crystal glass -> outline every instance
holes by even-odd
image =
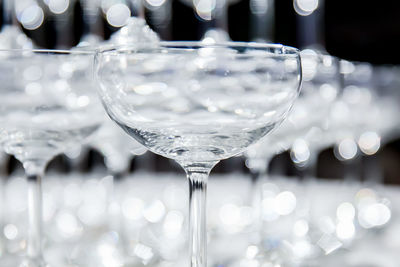
[[[305,134],[300,136],[292,142],[291,151],[291,157],[294,163],[301,169],[305,176],[316,177],[316,169],[318,153],[321,150],[334,144],[335,140],[332,136],[332,129],[330,117],[333,107],[341,95],[341,85],[339,60],[335,57],[312,50],[306,49],[301,52],[303,71],[303,78],[302,93],[309,99],[305,106],[307,110],[306,117],[309,122],[310,126],[308,130]]]
[[[293,110],[281,127],[275,131],[267,138],[253,146],[246,152],[246,164],[252,173],[253,178],[257,180],[259,176],[266,174],[269,161],[277,154],[293,147],[297,143],[297,149],[292,157],[294,158],[296,163],[303,164],[315,156],[310,151],[315,146],[314,151],[318,149],[322,133],[327,130],[331,107],[339,91],[339,70],[337,58],[327,55],[319,54],[312,50],[305,50],[301,52],[303,76],[302,90],[300,95],[293,108]]]
[[[14,156],[23,164],[28,180],[28,214],[29,226],[26,257],[23,261],[22,266],[46,266],[42,257],[42,206],[41,181],[47,163],[56,155],[74,146],[78,145],[98,128],[103,119],[101,106],[93,86],[93,61],[94,53],[74,51],[36,50],[0,50],[0,57],[0,143],[5,152]]]
[[[281,123],[286,116],[298,94],[301,81],[301,67],[299,54],[296,49],[279,45],[244,43],[205,44],[200,42],[174,42],[162,43],[156,48],[128,46],[107,48],[97,53],[95,71],[100,86],[99,92],[105,108],[111,118],[130,135],[153,152],[175,160],[185,169],[189,183],[189,232],[190,266],[206,267],[206,224],[205,211],[207,179],[211,170],[219,161],[243,152],[248,146],[256,142]]]

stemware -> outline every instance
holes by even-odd
[[[5,248],[5,242],[3,233],[4,225],[4,213],[5,207],[4,202],[5,204],[5,190],[4,186],[5,186],[6,177],[2,175],[4,175],[5,174],[3,168],[4,168],[5,155],[1,150],[0,152],[0,258],[4,256]]]
[[[276,233],[274,229],[271,230],[270,222],[272,217],[267,202],[275,185],[269,183],[265,183],[265,177],[269,178],[268,171],[270,160],[277,154],[295,147],[297,148],[295,156],[298,164],[306,164],[314,155],[312,148],[318,149],[318,141],[319,137],[326,128],[325,124],[329,115],[330,107],[335,99],[339,89],[339,75],[338,62],[335,58],[328,55],[324,55],[308,49],[301,51],[303,79],[302,90],[287,119],[283,122],[281,126],[264,139],[252,146],[245,152],[246,164],[250,171],[252,180],[249,197],[249,201],[254,213],[253,225],[251,230],[255,235],[250,241],[250,247],[256,245],[259,252],[260,257],[264,259],[271,252],[269,246],[264,244],[274,239]],[[302,211],[307,210],[307,202],[302,200],[296,208]],[[299,195],[300,197],[307,196],[308,193]],[[276,246],[278,252],[282,246]]]
[[[104,107],[111,118],[132,137],[153,152],[174,160],[182,166],[186,173],[189,183],[189,237],[190,265],[196,267],[205,267],[207,262],[206,243],[206,227],[205,208],[207,180],[211,170],[219,161],[241,153],[249,146],[256,142],[281,123],[286,116],[298,94],[301,81],[301,67],[299,54],[297,49],[279,45],[244,43],[205,44],[200,42],[163,42],[159,47],[127,46],[107,48],[97,53],[95,59],[96,78],[99,83],[99,91]]]
[[[375,94],[372,89],[372,80],[373,68],[371,64],[364,62],[351,62],[344,60],[340,60],[340,67],[343,83],[343,90],[341,95],[333,109],[331,117],[335,140],[336,143],[334,148],[335,156],[344,163],[345,168],[344,179],[349,180],[358,179],[361,175],[359,166],[361,162],[360,151],[358,150],[357,141],[361,134],[368,130],[370,124],[378,121],[379,113],[379,108],[374,102]]]
[[[83,9],[82,13],[84,25],[83,30],[84,32],[78,45],[79,46],[94,46],[101,42],[103,38],[102,39],[101,33],[103,29],[100,22],[99,9],[101,3],[97,0],[85,0],[81,1]]]
[[[319,54],[311,50],[305,50],[301,52],[303,75],[303,89],[290,115],[280,128],[273,132],[270,136],[250,148],[246,153],[246,164],[252,173],[255,183],[261,175],[266,174],[269,161],[275,155],[283,151],[290,149],[298,139],[303,138],[303,144],[308,148],[318,144],[315,132],[321,132],[326,127],[325,123],[329,117],[330,107],[338,92],[339,88],[339,80],[338,63],[336,59],[328,55]],[[302,157],[301,162],[303,163],[312,156],[308,154]],[[316,128],[322,128],[317,131]]]
[[[28,218],[29,224],[26,256],[23,260],[21,266],[46,266],[42,254],[42,208],[41,181],[47,163],[56,155],[74,146],[78,145],[98,128],[103,118],[100,103],[93,89],[92,69],[94,53],[79,51],[35,50],[0,50],[0,94],[0,143],[5,152],[14,155],[23,165],[28,181]]]
[[[307,117],[314,117],[315,119],[306,135],[300,137],[293,142],[291,149],[291,158],[298,167],[303,170],[305,176],[316,177],[316,169],[318,152],[322,149],[333,145],[335,141],[331,133],[332,129],[330,118],[333,106],[339,98],[341,90],[340,67],[338,58],[325,54],[320,53],[310,49],[306,49],[301,52],[303,68],[303,88],[302,93],[310,95],[310,101],[308,115]]]

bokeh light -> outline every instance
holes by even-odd
[[[197,15],[202,19],[208,21],[212,19],[214,10],[215,10],[216,6],[216,0],[193,0],[193,5],[195,9]]]
[[[146,3],[153,7],[158,7],[163,5],[166,1],[167,0],[146,0]]]
[[[311,155],[311,154],[308,143],[303,139],[299,138],[300,139],[296,139],[293,144],[290,155],[293,162],[300,165],[306,163],[309,159]]]
[[[375,203],[365,207],[359,212],[358,219],[359,223],[362,227],[367,229],[375,227],[379,227],[384,225],[390,221],[391,217],[391,212],[389,208],[385,205],[381,203]]]
[[[34,30],[39,28],[42,24],[44,20],[44,13],[42,8],[35,2],[31,2],[30,5],[29,5],[25,7],[20,10],[16,9],[17,18],[24,28],[28,30]]]
[[[355,210],[354,206],[350,203],[348,202],[344,202],[339,205],[336,212],[336,215],[339,221],[353,221],[355,216]]]
[[[351,138],[346,138],[339,143],[338,148],[338,159],[343,160],[349,160],[354,158],[357,154],[358,149],[357,146],[356,142]]]
[[[46,1],[50,11],[55,14],[60,14],[64,13],[68,9],[70,2],[69,0],[48,0]]]
[[[362,152],[367,155],[372,155],[376,153],[379,150],[380,146],[380,141],[381,139],[379,135],[375,132],[368,131],[368,132],[363,133],[360,137],[358,141],[358,144]]]
[[[106,13],[106,18],[108,23],[112,26],[117,27],[121,27],[125,25],[128,21],[129,17],[131,16],[131,12],[129,8],[126,4],[121,3],[117,3],[109,7]]]
[[[293,3],[294,8],[297,14],[301,15],[302,16],[306,16],[310,15],[317,9],[319,4],[319,0],[294,0]]]

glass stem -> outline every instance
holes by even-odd
[[[259,244],[261,241],[262,233],[262,226],[263,222],[262,217],[262,203],[263,195],[261,183],[262,181],[262,177],[267,177],[268,173],[269,164],[272,158],[272,155],[258,159],[259,163],[259,166],[251,171],[252,175],[251,179],[250,198],[250,204],[253,210],[254,218],[252,229],[252,233],[250,236],[250,241],[254,244]]]
[[[45,167],[45,163],[41,164],[28,162],[24,162],[24,166],[27,178],[28,186],[28,229],[27,252],[27,256],[28,260],[36,261],[40,261],[42,258],[42,225],[43,221],[42,214],[42,179],[44,172]]]
[[[186,172],[189,183],[189,242],[190,264],[191,267],[207,267],[207,240],[206,217],[206,195],[208,175],[217,162],[206,162],[208,163],[191,164],[187,165],[182,163],[182,165]]]
[[[4,229],[5,219],[5,211],[6,207],[5,202],[6,201],[5,194],[5,176],[4,178],[0,172],[0,229]],[[3,252],[4,246],[4,241],[3,232],[0,232],[0,255],[3,255],[4,251]]]
[[[317,174],[318,152],[315,150],[310,150],[310,156],[308,160],[304,163],[298,163],[294,162],[300,172],[299,176],[303,179],[309,181],[310,181],[314,180],[317,176]]]
[[[260,189],[259,185],[261,177],[266,176],[267,176],[268,172],[269,164],[273,156],[274,155],[270,155],[268,156],[250,159],[249,160],[252,167],[250,170],[251,180],[251,184],[249,200],[251,205],[255,205],[254,204],[259,202],[260,200]]]

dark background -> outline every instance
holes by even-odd
[[[319,42],[324,45],[326,49],[330,54],[346,59],[357,61],[365,61],[377,64],[400,64],[400,54],[397,50],[400,45],[400,1],[392,0],[383,0],[377,1],[367,0],[363,1],[357,0],[320,0],[319,12],[322,14],[318,21],[321,34]],[[172,0],[172,7],[169,23],[162,26],[171,28],[169,35],[162,34],[162,27],[154,27],[165,39],[176,40],[199,40],[206,29],[215,26],[215,22],[201,20],[191,7],[177,0]],[[55,23],[57,16],[53,14],[45,16],[45,20],[42,26],[36,30],[30,31],[24,30],[38,45],[48,48],[54,48],[58,46],[73,46],[78,43],[81,35],[87,30],[82,17],[82,9],[79,1],[70,1],[74,4],[67,19],[70,27],[73,28],[73,36],[68,44],[56,44],[57,34],[65,34],[56,30]],[[293,7],[293,0],[275,0],[274,15],[274,32],[272,41],[296,47],[303,47],[299,29],[301,24],[310,18],[297,15]],[[250,31],[250,15],[249,0],[241,0],[228,7],[228,32],[233,41],[247,41],[251,40]],[[102,21],[104,38],[108,39],[111,33],[118,29],[109,26],[103,16],[99,15]],[[151,26],[151,11],[147,10],[145,14]],[[0,15],[3,18],[3,11]],[[132,8],[132,13],[136,12]]]

